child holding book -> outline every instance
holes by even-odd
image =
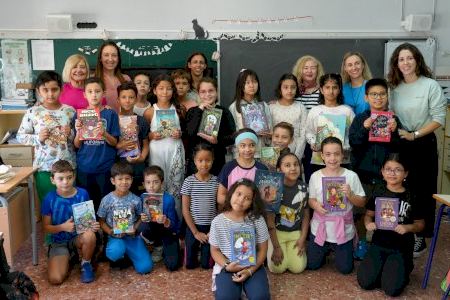
[[[311,167],[313,171],[323,168],[324,163],[321,158],[320,149],[321,141],[328,136],[337,136],[342,140],[344,152],[343,163],[348,166],[350,162],[350,149],[348,133],[350,125],[354,117],[354,111],[348,106],[343,104],[342,83],[340,75],[336,74],[324,74],[319,81],[320,88],[319,105],[315,106],[309,111],[306,124],[306,139],[313,152],[311,160]]]
[[[186,71],[181,69],[179,69],[172,72],[171,75],[176,87],[177,101],[181,108],[183,114],[183,118],[185,118],[186,114],[192,107],[196,107],[197,103],[196,99],[198,98],[198,94],[193,94],[196,95],[195,100],[192,97],[189,92],[192,87],[192,78],[190,74]]]
[[[176,100],[176,87],[169,75],[161,74],[152,82],[152,91],[158,101],[144,113],[144,117],[150,125],[150,145],[149,143],[150,153],[149,164],[159,166],[163,169],[165,178],[164,177],[165,190],[176,198],[176,208],[179,219],[181,219],[181,201],[179,192],[184,178],[185,160],[185,156],[184,147],[181,138],[182,134],[181,130],[180,121],[181,112]],[[173,114],[173,118],[170,121],[166,121],[157,115],[159,110]],[[169,131],[170,135],[164,136],[164,131]]]
[[[367,196],[369,198],[375,185],[384,182],[380,172],[383,162],[389,153],[399,152],[400,138],[397,129],[401,123],[395,115],[381,115],[388,111],[388,87],[387,82],[383,79],[377,78],[368,80],[365,86],[365,100],[371,105],[369,109],[357,115],[350,126],[349,133],[349,142],[352,148],[351,153],[351,160],[352,170],[357,173]],[[357,208],[354,212],[355,222],[357,227],[359,238],[359,243],[355,253],[355,258],[362,259],[367,250],[366,241],[366,231],[363,223],[364,209]],[[370,140],[370,136],[377,130],[382,130],[389,133],[388,138],[383,141]],[[382,123],[378,121],[375,123],[376,119],[384,120]],[[379,128],[377,124],[384,126],[384,128]],[[378,128],[373,128],[374,124]]]
[[[193,149],[200,143],[206,143],[210,145],[214,152],[214,160],[210,172],[217,176],[225,163],[225,158],[228,146],[232,145],[234,141],[233,135],[236,129],[233,117],[227,108],[217,104],[218,98],[217,81],[208,77],[204,77],[200,79],[199,88],[199,93],[201,101],[199,105],[190,109],[187,114],[186,118],[187,148],[186,150],[188,159],[187,168],[187,175],[194,174],[196,170],[193,158]],[[210,135],[203,132],[207,124],[201,123],[203,115],[206,111],[214,109],[221,110],[221,115],[217,133],[214,135]]]
[[[199,246],[201,255],[200,264],[203,269],[210,269],[210,248],[208,242],[208,237],[212,220],[217,215],[216,202],[216,198],[218,186],[218,181],[216,176],[210,174],[210,170],[213,164],[214,158],[213,148],[209,144],[198,143],[193,152],[195,165],[197,170],[195,174],[186,178],[181,189],[182,199],[183,216],[187,226],[185,239],[186,259],[186,268],[191,269],[195,268],[199,265],[198,260],[198,254]]]
[[[293,140],[289,146],[290,150],[301,159],[302,158],[306,142],[305,133],[305,129],[308,112],[301,102],[294,100],[299,94],[298,83],[297,78],[292,74],[288,73],[281,76],[275,92],[276,100],[269,105],[273,124],[277,124],[282,121],[291,124],[294,128],[294,133]]]
[[[423,230],[424,226],[424,211],[419,200],[403,184],[408,174],[408,167],[398,153],[390,153],[383,164],[381,171],[385,183],[377,184],[366,206],[367,210],[364,220],[367,230],[374,231],[371,247],[358,269],[357,276],[358,282],[361,287],[368,290],[381,287],[385,294],[392,297],[399,296],[409,282],[409,276],[413,269],[414,234]],[[390,218],[391,229],[381,229],[382,224],[374,222],[375,214],[380,212],[380,207],[383,199],[390,199],[396,198],[398,203],[394,210],[397,214]]]
[[[311,222],[311,235],[309,241],[307,255],[307,264],[309,269],[314,270],[318,269],[324,264],[326,256],[331,249],[335,252],[335,265],[339,272],[343,274],[348,274],[352,272],[353,268],[353,241],[356,232],[353,220],[352,209],[353,205],[360,207],[365,206],[365,194],[358,177],[356,173],[341,166],[344,153],[342,142],[337,137],[326,137],[321,144],[321,156],[325,164],[324,168],[313,173],[310,179],[309,186],[310,197],[308,202],[310,207],[314,210]],[[334,188],[339,192],[342,199],[342,205],[338,211],[335,211],[330,208],[325,209],[325,205],[328,200],[327,191],[327,186],[324,184],[331,176],[342,183]]]
[[[215,299],[240,299],[243,290],[248,299],[270,299],[270,294],[267,274],[263,265],[266,258],[269,236],[264,218],[264,206],[256,186],[250,179],[241,178],[231,186],[224,203],[224,212],[213,219],[209,236],[209,241],[211,249],[211,255],[215,262],[213,273],[215,277]],[[243,253],[250,257],[251,265],[246,265],[232,254],[237,252]],[[234,232],[239,231],[252,232],[250,238],[234,240]]]
[[[271,241],[268,248],[267,258],[269,270],[274,273],[282,273],[288,270],[293,273],[300,273],[305,269],[307,260],[306,255],[306,239],[308,232],[310,221],[310,211],[307,205],[308,201],[308,189],[305,183],[300,180],[301,170],[301,163],[298,157],[292,153],[283,153],[278,160],[277,165],[277,171],[284,173],[284,189],[280,209],[277,214],[267,213],[267,223]]]
[[[121,136],[116,146],[118,150],[118,154],[121,160],[125,160],[133,166],[134,172],[134,178],[131,190],[134,194],[140,194],[139,191],[143,181],[142,174],[149,151],[149,142],[148,138],[149,132],[149,128],[148,124],[144,118],[135,114],[133,109],[136,103],[137,89],[134,83],[126,82],[118,86],[117,90],[119,98],[118,97],[119,106],[119,123],[121,130]]]
[[[111,169],[111,181],[115,188],[113,192],[111,192],[102,199],[97,214],[99,216],[101,229],[108,235],[108,239],[106,247],[106,255],[113,263],[123,258],[125,254],[129,257],[133,264],[136,271],[141,274],[149,273],[153,267],[153,263],[150,255],[140,235],[135,235],[135,231],[139,227],[142,210],[142,203],[140,198],[129,191],[133,180],[133,169],[131,165],[123,161],[114,164]]]
[[[138,231],[145,242],[153,244],[153,249],[152,256],[153,262],[158,262],[164,259],[164,263],[168,270],[173,271],[177,270],[180,266],[180,249],[177,234],[179,227],[179,220],[175,208],[175,200],[173,196],[163,191],[164,173],[160,167],[156,166],[150,166],[145,169],[143,173],[145,190],[149,194],[162,194],[162,214],[157,217],[156,221],[151,221],[145,203],[143,203],[145,212],[141,214],[141,221]],[[142,194],[143,201],[145,201],[146,195]]]
[[[136,102],[133,108],[133,112],[137,115],[143,117],[145,110],[151,107],[151,103],[149,102],[150,84],[150,75],[145,72],[138,72],[134,77],[133,81],[136,86],[137,90],[137,97]]]
[[[58,160],[63,159],[69,161],[75,168],[75,154],[73,144],[73,140],[74,136],[70,126],[71,121],[75,114],[75,110],[70,106],[60,103],[59,98],[62,85],[62,80],[60,75],[52,71],[45,71],[39,74],[35,82],[36,92],[41,98],[41,105],[34,106],[27,110],[23,118],[17,134],[17,138],[20,143],[34,147],[34,154],[33,167],[38,169],[34,176],[36,181],[36,187],[39,198],[41,202],[49,192],[55,190],[55,186],[51,183],[51,169],[53,164]]]
[[[115,161],[117,152],[116,147],[118,138],[120,134],[119,122],[117,113],[112,109],[104,107],[101,103],[104,93],[104,87],[103,82],[99,79],[94,77],[86,80],[84,94],[89,104],[88,109],[96,110],[100,112],[101,121],[99,121],[95,130],[101,137],[101,139],[85,140],[81,140],[81,132],[83,128],[82,122],[78,117],[75,121],[75,125],[76,133],[74,141],[74,145],[78,149],[76,157],[77,161],[77,181],[80,186],[87,189],[91,198],[94,202],[94,207],[97,209],[101,199],[112,190],[110,178],[110,170]]]
[[[260,154],[260,150],[262,146],[270,143],[269,139],[271,135],[272,125],[272,119],[269,107],[265,102],[260,99],[260,85],[258,76],[253,70],[247,69],[242,69],[239,74],[236,83],[236,90],[234,100],[234,102],[228,107],[234,119],[236,125],[236,129],[239,130],[245,127],[242,112],[242,106],[258,103],[262,103],[264,108],[263,116],[258,116],[258,118],[262,117],[266,120],[257,120],[261,123],[267,123],[268,130],[260,132],[258,134],[260,138],[257,143],[257,151],[255,157],[259,158]]]
[[[69,266],[70,261],[74,259],[78,260],[80,254],[82,258],[81,265],[81,282],[86,283],[94,281],[95,275],[91,263],[91,259],[94,253],[96,245],[96,233],[100,227],[98,222],[93,222],[90,229],[80,234],[75,231],[75,227],[72,208],[72,205],[89,200],[89,196],[86,190],[74,186],[75,176],[75,172],[71,164],[65,160],[59,160],[52,165],[51,176],[52,183],[56,185],[56,191],[49,192],[43,200],[41,211],[43,216],[43,227],[45,232],[50,234],[51,240],[48,252],[48,279],[51,284],[61,284],[69,274],[70,269]]]
[[[253,181],[255,178],[256,169],[268,170],[268,168],[263,164],[255,159],[255,155],[258,138],[256,134],[253,130],[247,128],[243,128],[236,133],[235,142],[235,146],[237,149],[237,158],[225,164],[222,169],[218,177],[219,185],[217,197],[217,201],[219,205],[219,209],[223,205],[227,194],[228,188],[232,186],[238,179],[246,178]]]
[[[290,153],[291,151],[289,147],[293,140],[294,134],[294,127],[290,123],[284,122],[280,122],[275,125],[273,129],[272,140],[272,147],[276,147],[279,148],[279,154],[283,153]],[[268,166],[269,168],[271,167],[274,169],[279,156],[275,160],[273,166]],[[265,162],[264,161],[264,156],[261,152],[261,161]]]

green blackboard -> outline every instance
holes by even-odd
[[[122,69],[165,69],[184,68],[188,56],[194,52],[201,52],[205,54],[208,59],[208,67],[213,69],[215,74],[217,74],[217,64],[209,59],[213,52],[217,50],[217,46],[216,42],[209,40],[173,40],[145,39],[123,39],[115,41],[121,49]],[[58,73],[62,72],[66,58],[73,54],[83,54],[87,59],[91,69],[94,69],[97,61],[98,51],[103,41],[99,39],[54,39],[55,68]]]

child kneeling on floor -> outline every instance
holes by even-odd
[[[153,267],[153,262],[142,238],[134,234],[141,221],[140,218],[142,211],[142,204],[141,199],[129,191],[133,180],[133,169],[131,165],[122,161],[114,164],[111,169],[111,181],[115,188],[115,190],[104,197],[101,201],[97,214],[100,219],[100,224],[102,229],[108,236],[108,241],[106,247],[106,254],[107,258],[114,262],[124,258],[125,253],[129,257],[133,264],[136,271],[141,274],[149,273]],[[120,224],[114,223],[118,221],[113,219],[115,216],[119,216],[121,221],[128,224],[126,229]],[[113,227],[123,229],[121,233],[114,233]]]
[[[89,200],[89,196],[86,190],[74,186],[75,176],[74,170],[71,164],[65,160],[59,160],[52,165],[50,181],[56,185],[56,191],[49,192],[44,199],[42,206],[43,223],[44,231],[50,234],[51,238],[51,242],[48,252],[48,279],[51,284],[61,284],[69,274],[69,263],[72,258],[78,258],[78,254],[82,256],[81,267],[81,282],[86,283],[94,281],[95,275],[91,263],[91,259],[94,253],[96,245],[96,237],[95,233],[100,227],[98,222],[92,223],[92,228],[81,234],[76,234],[73,216],[72,205]]]

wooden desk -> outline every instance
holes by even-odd
[[[26,180],[28,183],[28,195],[30,207],[31,234],[32,239],[32,243],[33,265],[37,265],[38,261],[38,254],[36,234],[36,221],[34,211],[35,211],[33,175],[36,170],[32,167],[18,167],[13,169],[16,174],[14,178],[3,184],[0,184],[0,202],[2,205],[2,207],[8,208],[9,205],[7,199],[4,198],[3,195],[12,191],[21,183]]]
[[[448,206],[450,206],[450,195],[444,194],[434,194],[433,197],[434,199],[442,204],[444,204]]]

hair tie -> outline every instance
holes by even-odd
[[[247,132],[240,133],[235,139],[235,145],[237,146],[245,139],[249,139],[255,142],[256,145],[258,141],[258,138],[254,133],[246,131]]]
[[[247,70],[248,69],[242,68],[244,69],[241,69],[239,73],[241,73]]]

